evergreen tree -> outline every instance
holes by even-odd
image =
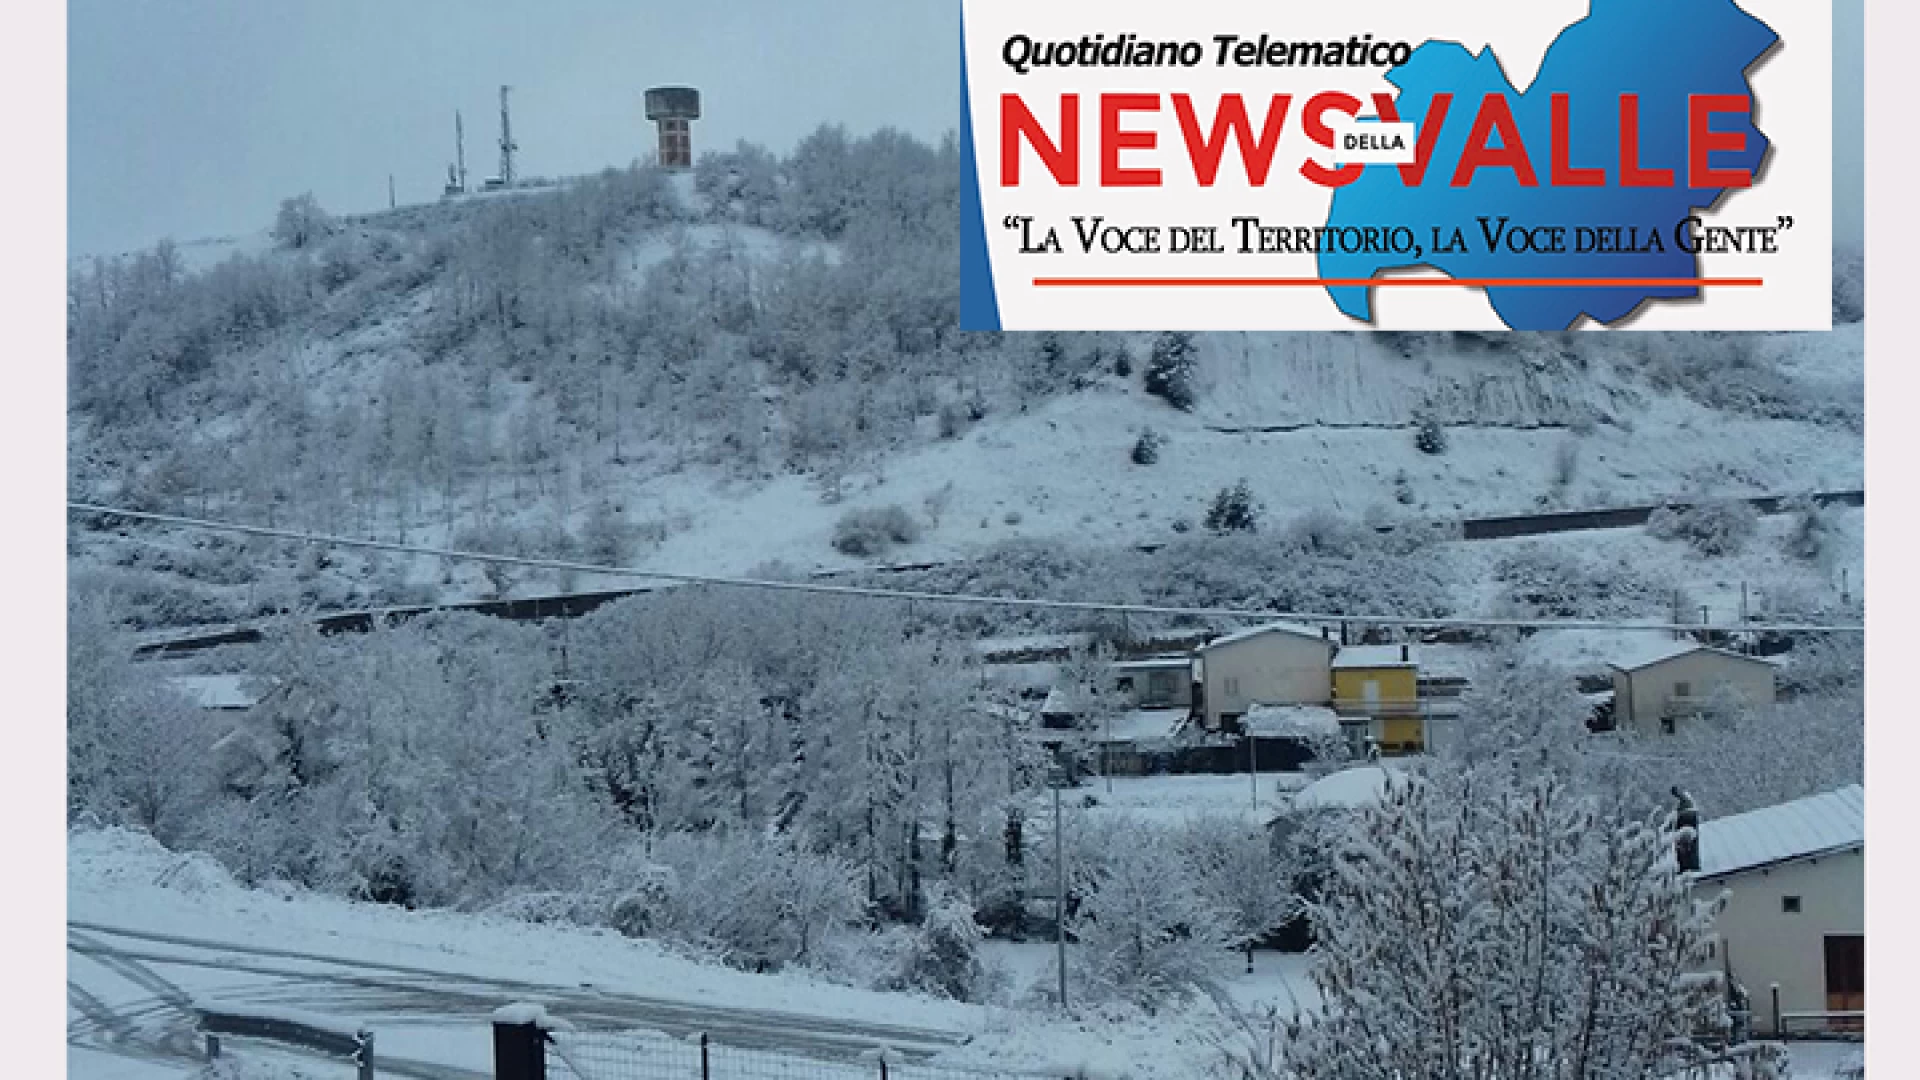
[[[1232,487],[1223,489],[1216,494],[1203,520],[1207,530],[1220,534],[1257,531],[1260,507],[1254,498],[1246,480],[1242,479]]]
[[[1148,393],[1162,398],[1177,409],[1190,412],[1196,400],[1195,373],[1195,345],[1191,334],[1170,332],[1160,334],[1154,341],[1144,377],[1144,387]]]

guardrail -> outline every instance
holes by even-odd
[[[210,1061],[221,1057],[223,1037],[257,1039],[301,1047],[347,1060],[357,1066],[357,1080],[374,1080],[374,1034],[363,1024],[315,1014],[223,1004],[219,1005],[196,1003],[197,1029],[206,1039],[207,1056]]]

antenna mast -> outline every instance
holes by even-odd
[[[512,186],[515,178],[514,171],[513,156],[518,147],[512,138],[508,103],[509,85],[502,85],[500,89],[500,117],[501,121],[500,150],[500,179],[503,186]]]
[[[467,191],[467,171],[464,160],[464,140],[463,119],[460,111],[456,109],[456,173],[454,178],[458,192],[463,193]]]

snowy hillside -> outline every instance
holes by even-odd
[[[1154,381],[1158,340],[1149,335],[960,334],[952,330],[953,149],[823,128],[784,161],[746,146],[677,176],[641,167],[544,187],[332,221],[314,206],[290,203],[271,234],[182,246],[74,268],[70,493],[86,501],[395,541],[699,572],[742,573],[774,562],[793,570],[966,557],[1008,539],[1104,546],[1164,542],[1198,526],[1215,494],[1244,479],[1273,527],[1320,509],[1373,523],[1860,487],[1862,339],[1857,322],[1825,335],[1200,335],[1187,342],[1178,401]],[[266,544],[210,551],[150,529],[83,524],[74,537],[76,572],[140,594],[145,625],[221,623],[291,606],[358,607],[550,592],[595,584],[574,574],[493,574],[423,559],[312,558]],[[837,539],[851,512],[897,506],[913,519],[912,542],[886,551]],[[1155,443],[1151,465],[1134,460],[1142,441]]]

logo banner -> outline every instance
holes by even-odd
[[[1802,0],[1364,0],[1312,5],[1199,0],[1173,5],[1122,0],[964,0],[962,27],[962,327],[989,330],[1830,330],[1832,314],[1832,7]]]

